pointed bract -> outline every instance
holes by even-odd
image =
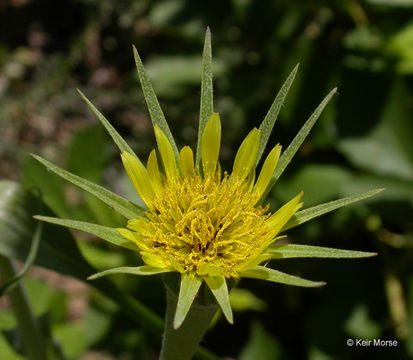
[[[174,329],[178,329],[182,324],[189,310],[202,283],[202,279],[198,277],[191,278],[188,274],[181,274],[181,281],[176,311],[173,324]]]
[[[224,276],[219,277],[205,277],[205,281],[211,291],[215,297],[222,310],[223,313],[229,323],[233,324],[233,316],[232,309],[230,303],[229,295],[226,281]]]

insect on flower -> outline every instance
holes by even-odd
[[[121,151],[122,162],[133,185],[147,207],[143,209],[123,198],[97,185],[59,168],[38,156],[33,156],[55,173],[88,191],[106,203],[128,219],[124,228],[117,229],[78,221],[36,216],[41,220],[85,231],[98,236],[107,241],[138,252],[145,265],[110,269],[94,275],[90,279],[117,273],[126,273],[138,275],[150,275],[171,272],[181,273],[181,283],[173,327],[178,328],[184,320],[197,293],[204,281],[216,299],[228,321],[234,322],[228,294],[227,280],[231,278],[249,277],[298,286],[317,287],[325,283],[311,281],[277,271],[262,264],[271,259],[302,257],[365,257],[375,255],[370,253],[291,244],[276,244],[281,235],[286,230],[330,211],[376,194],[381,189],[331,202],[301,211],[303,192],[298,192],[296,196],[280,208],[272,210],[264,200],[318,118],[324,108],[336,91],[332,90],[314,112],[287,149],[281,153],[281,145],[275,145],[262,163],[261,170],[257,172],[260,161],[281,106],[295,77],[297,66],[292,72],[284,84],[260,127],[252,129],[240,146],[236,154],[231,172],[222,171],[219,161],[221,134],[221,121],[218,113],[213,113],[210,34],[207,30],[204,52],[200,119],[197,150],[195,155],[190,147],[185,146],[178,150],[136,49],[135,56],[138,73],[153,123],[158,150],[152,150],[145,166],[99,111],[81,94],[84,99],[111,135]]]

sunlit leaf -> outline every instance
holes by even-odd
[[[282,231],[284,231],[297,226],[319,216],[348,205],[355,202],[368,198],[377,194],[385,189],[376,189],[364,193],[344,198],[319,205],[306,209],[297,212],[289,222],[283,227]]]
[[[318,287],[323,286],[327,283],[307,280],[296,276],[291,275],[272,269],[261,266],[254,267],[256,268],[241,272],[241,276],[243,277],[259,279],[274,282],[297,286],[306,287]]]
[[[66,180],[87,191],[111,207],[116,211],[129,219],[132,219],[143,214],[143,209],[127,200],[94,183],[80,177],[62,169],[37,155],[31,155],[37,160],[53,172]]]
[[[311,258],[309,257],[318,258],[360,258],[369,257],[377,255],[377,253],[357,251],[337,249],[323,247],[303,245],[293,244],[276,244],[266,249],[265,252],[271,254],[273,259],[298,258]]]
[[[138,247],[132,242],[126,239],[120,235],[118,231],[114,228],[108,227],[86,222],[66,219],[62,219],[53,217],[39,216],[35,215],[34,218],[38,220],[70,228],[83,231],[90,234],[97,236],[102,239],[115,245],[124,247],[135,251],[139,251]]]

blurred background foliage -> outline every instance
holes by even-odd
[[[210,25],[213,36],[215,110],[220,112],[223,125],[222,165],[228,169],[241,140],[252,127],[259,125],[284,79],[299,61],[299,73],[276,124],[270,143],[286,146],[329,89],[338,86],[339,91],[271,195],[271,203],[276,207],[303,188],[305,207],[383,186],[387,190],[370,200],[330,214],[289,232],[290,242],[379,252],[374,259],[337,261],[320,260],[286,261],[276,265],[282,270],[329,283],[324,289],[304,289],[244,280],[231,297],[236,311],[234,327],[218,320],[202,344],[221,357],[243,359],[402,359],[413,358],[413,220],[413,81],[413,0],[277,0],[150,1],[146,0],[2,0],[0,10],[0,177],[41,189],[44,201],[57,215],[116,227],[125,221],[99,202],[48,172],[26,154],[32,151],[83,177],[99,183],[131,199],[139,201],[122,170],[118,152],[74,89],[80,88],[109,119],[144,160],[154,146],[153,131],[135,73],[131,45],[137,45],[178,144],[196,144],[200,88],[201,56],[205,28]],[[65,359],[155,359],[160,339],[154,339],[113,303],[77,280],[35,267],[24,282],[35,314],[48,323],[48,331]],[[74,233],[84,257],[98,269],[137,263],[135,256],[80,233]],[[125,291],[134,295],[163,317],[164,297],[161,280],[119,276],[112,279]],[[2,359],[22,359],[13,333],[16,323],[4,297],[0,303],[0,352]],[[346,338],[397,339],[397,348],[347,347]]]

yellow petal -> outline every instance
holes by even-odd
[[[251,170],[255,162],[256,156],[258,151],[260,139],[260,132],[258,129],[254,128],[247,136],[242,143],[237,153],[235,158],[233,167],[232,176],[235,181],[243,181],[247,177]]]
[[[157,158],[156,151],[152,150],[149,156],[147,163],[147,169],[150,181],[151,181],[154,191],[157,196],[161,195],[163,191],[162,181],[161,180],[161,172],[160,174]]]
[[[280,156],[281,150],[281,145],[276,145],[271,151],[268,155],[262,167],[260,174],[256,183],[253,191],[257,193],[258,197],[256,198],[260,199],[269,184],[277,164]]]
[[[122,161],[127,174],[136,190],[146,205],[150,208],[154,196],[154,192],[152,186],[147,170],[139,160],[128,152],[124,151],[121,154]]]
[[[148,265],[153,266],[157,268],[165,268],[169,266],[169,265],[165,263],[161,256],[149,252],[143,251],[141,252],[142,260]]]
[[[176,170],[177,170],[175,157],[174,152],[172,146],[165,135],[159,127],[155,125],[154,129],[159,151],[160,151],[161,156],[165,171],[168,179],[174,181],[176,180],[176,174],[177,176]]]
[[[220,118],[218,113],[213,112],[206,123],[204,131],[202,135],[202,140],[201,144],[202,148],[201,152],[202,156],[202,160],[204,175],[208,174],[212,176],[214,175],[217,164],[218,159],[220,150],[221,132],[221,125]]]
[[[282,228],[295,213],[297,211],[302,207],[303,203],[300,202],[304,194],[305,193],[301,192],[299,194],[283,206],[266,221],[266,225],[271,229],[272,236],[276,236]]]
[[[255,170],[255,168],[251,170],[247,178],[246,183],[247,183],[246,190],[249,192],[251,192],[253,188],[255,180],[256,175]]]
[[[149,249],[146,243],[142,237],[138,234],[134,232],[124,228],[118,228],[117,230],[121,236],[128,240],[129,240],[134,243],[142,250],[147,250]]]
[[[183,177],[184,176],[192,175],[195,173],[194,168],[194,160],[193,153],[190,147],[186,146],[181,149],[180,154],[180,164]]]
[[[141,234],[146,231],[149,231],[148,224],[149,226],[149,222],[146,218],[142,217],[138,217],[140,218],[129,220],[127,224],[127,228],[132,230]]]

